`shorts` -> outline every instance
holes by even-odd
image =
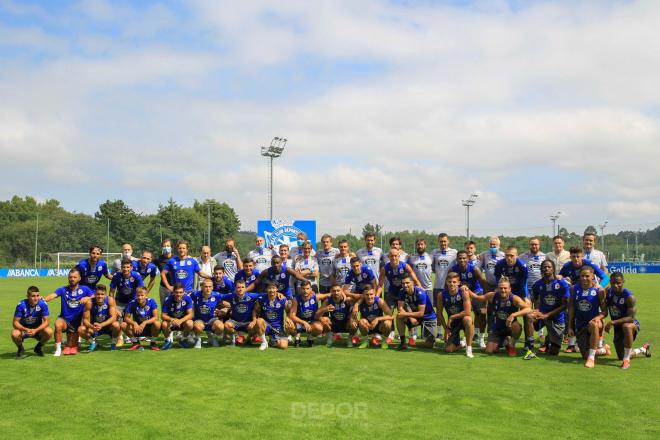
[[[399,294],[398,293],[394,293],[388,290],[384,295],[384,299],[387,305],[392,309],[396,309],[398,305],[399,298]]]
[[[80,316],[74,319],[70,320],[65,319],[65,318],[60,315],[58,318],[66,322],[67,326],[66,331],[66,333],[76,333],[81,325],[82,323],[82,313]]]
[[[550,342],[557,346],[561,346],[565,332],[565,323],[561,323],[555,322],[551,319],[544,320],[539,320],[534,323],[534,330],[539,331],[545,326],[548,330],[548,334],[546,338]]]
[[[118,320],[121,320],[123,317],[124,311],[128,304],[126,303],[124,303],[116,302],[116,308],[118,315]]]
[[[106,326],[102,328],[100,328],[102,329],[94,333],[94,337],[99,337],[97,336],[105,335],[112,336],[111,331],[111,326]]]
[[[435,340],[437,333],[437,322],[434,318],[433,320],[417,320],[418,324],[422,329],[422,339]],[[406,321],[406,326],[410,329],[414,327],[409,318]]]
[[[585,326],[579,330],[576,334],[577,340],[577,344],[579,348],[581,353],[588,353],[591,347],[591,341],[590,343],[591,336],[589,330],[589,326]]]
[[[472,310],[475,315],[487,315],[488,313],[488,303],[483,301],[479,301],[473,300],[471,299]],[[477,296],[481,296],[485,293],[482,291],[475,294],[479,295]],[[485,309],[486,311],[485,313],[481,313],[480,309]]]
[[[464,331],[463,320],[461,319],[453,322],[449,330],[450,333],[446,344],[451,344],[459,347],[461,341],[460,332]]]
[[[334,333],[348,333],[348,320],[340,321],[331,320],[331,332]]]
[[[211,319],[205,322],[204,323],[204,331],[207,332],[213,332],[213,326],[218,319],[219,318],[211,318]]]
[[[326,285],[319,285],[319,292],[317,293],[330,293],[330,289],[331,287],[330,285],[324,286]]]
[[[232,319],[228,319],[227,322],[232,324],[234,329],[234,331],[246,331],[248,330],[248,326],[251,322],[239,322]]]
[[[266,329],[266,335],[270,336],[270,338],[276,341],[279,340],[283,339],[287,339],[288,336],[286,334],[283,326],[274,326],[268,323],[267,322]]]
[[[624,347],[624,338],[623,325],[614,325],[614,332],[613,343],[614,345],[620,360],[622,360],[623,351]],[[633,323],[635,326],[633,333],[633,341],[635,340],[640,330],[640,324],[638,320],[634,320]]]
[[[488,336],[488,343],[497,343],[498,347],[502,347],[506,338],[512,335],[511,329],[508,327],[497,329],[490,329]]]
[[[168,296],[171,292],[165,287],[161,285],[159,289],[159,294],[160,302],[159,307],[162,308],[165,301]]]
[[[296,323],[296,332],[299,333],[305,333],[306,331],[305,327],[303,325]],[[313,324],[313,320],[312,322],[306,321],[309,322],[307,323],[311,325]]]
[[[39,340],[41,338],[42,332],[43,331],[39,331],[32,336],[30,336],[26,333],[28,332],[22,332],[22,334],[21,336],[23,340],[27,339],[32,338]]]

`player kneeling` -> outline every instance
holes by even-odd
[[[230,336],[232,345],[241,344],[245,342],[245,338],[239,334],[238,338],[236,332],[246,331],[248,334],[248,339],[264,332],[259,327],[255,307],[255,305],[261,294],[250,292],[246,292],[246,284],[244,280],[238,279],[235,283],[235,292],[227,294],[220,295],[220,300],[228,302],[231,306],[231,310],[229,318],[224,325],[224,329],[225,335]],[[266,340],[262,339],[262,346]]]
[[[327,341],[326,345],[328,348],[332,347],[335,340],[341,340],[341,333],[348,333],[347,347],[352,347],[353,343],[352,339],[358,328],[357,322],[353,317],[352,311],[353,305],[356,300],[352,298],[347,298],[343,292],[341,286],[334,284],[329,288],[330,297],[325,299],[321,308],[317,311],[316,318],[323,323],[324,330],[327,334]]]
[[[173,331],[182,331],[183,335],[183,339],[179,342],[182,347],[187,348],[191,348],[187,339],[192,332],[193,328],[193,319],[194,313],[192,299],[184,293],[184,286],[181,284],[175,284],[173,291],[166,299],[161,314],[163,335],[166,339],[163,345],[162,349],[167,350],[171,348],[173,340]]]
[[[284,349],[288,348],[288,341],[285,327],[292,328],[294,324],[286,317],[290,309],[291,305],[289,301],[285,296],[278,292],[278,285],[273,282],[266,282],[266,294],[259,297],[258,302],[255,307],[258,316],[257,321],[258,332],[262,335],[263,339],[259,349],[264,351],[268,346],[264,336],[269,336],[271,345],[277,348]]]
[[[222,304],[219,294],[213,291],[214,285],[212,279],[205,279],[202,283],[202,290],[193,292],[191,296],[194,308],[194,316],[193,331],[195,335],[195,343],[194,348],[201,349],[201,333],[206,331],[209,344],[215,347],[219,346],[216,336],[222,335],[224,328],[223,322],[216,316],[216,308]]]
[[[319,303],[327,298],[330,294],[318,294],[314,293],[310,282],[306,280],[301,282],[300,286],[301,292],[292,299],[290,318],[293,324],[288,330],[290,335],[295,336],[294,343],[295,348],[300,346],[300,333],[308,333],[307,345],[311,347],[314,342],[313,338],[323,333],[323,323],[315,318],[319,307]]]
[[[121,331],[120,325],[117,321],[117,312],[114,298],[107,296],[107,288],[103,285],[97,284],[93,299],[85,304],[82,323],[78,333],[80,337],[89,340],[88,352],[93,352],[97,346],[96,337],[103,335],[108,335],[111,339],[111,351],[116,350],[117,340]]]
[[[122,329],[128,336],[133,338],[133,343],[129,350],[142,349],[138,338],[145,335],[151,336],[150,349],[156,351],[160,349],[156,344],[155,339],[161,331],[161,324],[158,318],[158,305],[154,299],[147,297],[147,290],[144,286],[136,288],[136,298],[130,301],[124,310],[123,321],[121,325]]]
[[[377,345],[380,343],[382,349],[387,349],[388,345],[381,335],[388,335],[392,329],[392,323],[393,319],[391,310],[384,299],[376,295],[374,287],[370,284],[365,286],[362,294],[363,296],[353,307],[353,317],[357,320],[358,311],[360,318],[358,324],[360,331],[363,336],[372,336],[371,345]],[[369,341],[366,340],[359,345],[358,349],[366,349],[369,345]]]
[[[407,347],[405,340],[405,330],[407,326],[410,332],[417,326],[421,326],[422,330],[422,336],[425,340],[424,345],[427,348],[433,348],[435,341],[435,337],[437,333],[437,317],[430,298],[424,289],[415,286],[411,277],[406,274],[404,274],[401,281],[402,287],[398,301],[398,307],[396,320],[397,328],[400,338],[399,350],[405,350]],[[408,343],[412,346],[416,345],[414,338],[411,336]]]
[[[506,347],[509,356],[516,356],[517,352],[515,348],[515,344],[523,330],[521,324],[517,321],[517,317],[528,315],[531,311],[529,304],[519,296],[512,293],[511,285],[508,277],[502,276],[499,281],[496,291],[480,295],[469,292],[470,296],[473,301],[490,303],[493,312],[489,328],[489,332],[488,341],[485,352],[488,354],[494,354],[498,352],[500,347]]]
[[[541,263],[541,268],[542,278],[534,283],[532,287],[532,297],[535,308],[528,316],[536,331],[540,331],[544,327],[548,329],[548,335],[545,339],[545,344],[539,351],[552,355],[558,355],[565,332],[566,310],[570,294],[570,286],[565,280],[556,278],[555,273],[555,264],[550,260],[546,260]]]
[[[450,353],[456,352],[461,348],[460,339],[460,332],[463,331],[466,339],[466,357],[473,358],[472,348],[471,344],[474,336],[474,324],[471,315],[471,302],[468,287],[460,285],[460,275],[454,272],[450,272],[446,278],[446,288],[441,291],[438,295],[436,303],[438,308],[437,314],[439,323],[444,328],[445,340],[445,352]],[[447,312],[447,321],[444,320],[443,309]]]
[[[49,308],[45,301],[41,299],[39,289],[35,286],[30,286],[27,290],[26,299],[20,301],[16,307],[14,315],[11,337],[18,349],[15,357],[19,359],[23,357],[25,353],[23,342],[25,338],[34,338],[38,341],[34,348],[34,352],[39,356],[44,356],[43,347],[48,340],[53,336],[53,332],[49,327]]]

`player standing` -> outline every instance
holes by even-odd
[[[556,235],[553,239],[553,251],[546,254],[546,259],[550,260],[554,263],[556,271],[556,275],[559,275],[559,272],[564,265],[565,264],[570,261],[570,253],[564,249],[564,239],[560,235]]]
[[[378,277],[383,250],[375,246],[376,237],[373,232],[366,232],[364,238],[365,246],[356,252],[356,256],[360,259],[361,263],[369,267],[376,278],[378,282],[377,276]]]
[[[316,254],[317,263],[318,263],[320,279],[319,280],[319,293],[330,293],[330,288],[333,284],[333,279],[334,270],[333,263],[340,252],[339,249],[332,247],[332,237],[328,234],[324,234],[321,238],[322,249]]]
[[[152,254],[149,250],[144,250],[139,260],[134,262],[133,263],[133,270],[138,272],[144,282],[149,277],[149,281],[146,286],[147,292],[150,293],[155,283],[156,276],[158,272],[158,268],[152,261]]]
[[[449,247],[449,236],[445,233],[440,233],[438,236],[438,248],[432,251],[431,255],[433,259],[433,268],[435,275],[435,280],[434,284],[433,297],[437,298],[437,296],[445,287],[445,281],[450,268],[456,260],[457,250]]]
[[[89,248],[89,258],[80,260],[76,267],[80,275],[80,285],[88,287],[93,292],[97,284],[101,279],[102,276],[111,281],[112,277],[108,271],[107,263],[101,258],[103,250],[100,246],[94,245]]]
[[[161,278],[167,289],[172,292],[174,287],[170,283],[170,276],[174,283],[182,285],[186,294],[192,292],[195,278],[195,274],[203,278],[212,278],[211,274],[201,270],[199,264],[195,258],[188,256],[188,244],[185,240],[180,240],[177,245],[178,256],[170,259],[161,271]],[[165,331],[165,323],[163,323],[163,331]]]
[[[338,244],[339,253],[338,254],[333,262],[333,274],[331,280],[332,284],[336,284],[343,285],[351,269],[351,255],[348,241],[344,239],[341,239]]]
[[[247,258],[253,261],[258,272],[261,272],[267,269],[271,266],[271,260],[274,255],[274,253],[272,249],[265,247],[265,241],[263,237],[257,236],[255,240],[256,245],[255,249],[249,252]],[[243,263],[245,264],[245,260]]]
[[[161,274],[159,290],[159,294],[160,304],[162,306],[165,300],[170,293],[170,290],[168,286],[174,285],[172,274],[168,274],[168,284],[166,285],[164,279],[163,281],[162,273],[169,260],[173,258],[172,249],[172,244],[170,239],[164,239],[161,244],[161,254],[154,262],[158,269]]]
[[[316,257],[312,253],[313,250],[310,242],[306,241],[302,246],[302,255],[297,258],[295,265],[296,272],[302,279],[298,279],[296,292],[300,293],[302,280],[309,281],[314,292],[319,293],[318,283],[319,267]]]
[[[595,249],[596,234],[590,232],[586,232],[583,236],[583,259],[590,261],[600,268],[603,272],[608,273],[608,265],[607,260],[605,255],[602,251]]]
[[[243,269],[238,271],[234,279],[234,286],[240,281],[242,281],[246,287],[252,285],[257,280],[260,275],[260,271],[256,270],[254,261],[249,258],[245,258],[243,261]]]
[[[217,264],[213,270],[213,277],[212,281],[213,285],[213,291],[220,294],[230,293],[234,291],[234,283],[225,273],[225,269],[221,264]]]
[[[13,320],[13,329],[11,335],[12,340],[17,347],[16,358],[22,358],[25,353],[23,342],[25,338],[34,338],[38,341],[34,348],[34,352],[39,356],[44,356],[43,347],[49,339],[53,336],[53,332],[49,327],[49,309],[47,303],[40,296],[39,289],[35,286],[31,286],[27,288],[26,299],[21,300],[16,307]]]
[[[224,269],[224,273],[230,280],[234,280],[236,273],[243,268],[242,260],[238,249],[235,245],[235,241],[230,238],[225,241],[225,250],[214,255],[218,265],[221,265]]]

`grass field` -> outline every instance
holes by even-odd
[[[489,357],[475,351],[475,359],[418,349],[401,352],[387,350],[327,349],[321,341],[312,348],[258,351],[255,347],[226,347],[197,350],[174,349],[166,352],[110,352],[105,348],[92,354],[52,358],[52,340],[46,348],[46,358],[32,356],[15,361],[15,347],[9,337],[13,309],[29,285],[37,284],[44,295],[67,283],[65,279],[37,279],[0,279],[0,292],[0,439],[29,438],[196,438],[339,438],[536,438],[660,438],[660,376],[658,357],[633,359],[630,371],[620,371],[618,359],[600,359],[595,370],[584,369],[579,355],[560,354],[559,358],[541,358],[529,361],[503,356]],[[628,275],[627,285],[637,296],[641,331],[636,346],[647,341],[660,343],[660,275]],[[59,299],[51,303],[51,315],[59,314]],[[31,339],[26,345],[29,354],[34,344]]]

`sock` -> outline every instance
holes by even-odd
[[[576,337],[573,336],[568,338],[568,346],[575,346],[576,344]]]
[[[93,338],[90,338],[89,342],[91,343],[92,342],[96,342],[96,338],[95,337],[91,337]]]
[[[601,337],[601,339],[599,339],[598,344],[598,348],[602,348],[604,345],[604,341]]]
[[[597,355],[605,355],[606,352],[604,348],[600,347],[602,348],[597,349],[596,352]]]
[[[61,342],[56,342],[55,344],[55,348],[56,350],[60,350],[61,348]]]
[[[594,361],[595,360],[596,352],[598,350],[590,349],[589,348],[588,359]]]
[[[35,348],[39,348],[42,347],[43,344],[41,344],[43,343],[39,341],[36,345]],[[22,347],[22,344],[21,345]]]
[[[18,347],[19,350],[24,350],[23,344],[20,344]]]
[[[632,349],[630,348],[624,348],[624,361],[627,360],[629,361],[631,357],[631,353]]]
[[[539,337],[540,337],[544,335],[544,331],[545,329],[543,326],[538,332]]]
[[[466,349],[466,353],[468,354],[472,354],[472,348],[471,346],[467,346]]]
[[[475,335],[478,339],[479,338],[481,337],[481,330],[479,328],[475,328]]]
[[[167,341],[171,342],[169,343],[173,342],[173,332],[169,332],[171,333],[166,337]]]
[[[395,335],[395,333],[393,329],[388,336],[388,338],[393,339],[394,339]]]
[[[381,341],[382,339],[382,335],[381,335],[378,333],[376,333],[375,336],[378,341]]]
[[[405,335],[403,334],[401,334],[399,335],[401,342],[405,342]]]
[[[111,340],[113,344],[116,344],[118,338],[114,337],[112,337]]]

